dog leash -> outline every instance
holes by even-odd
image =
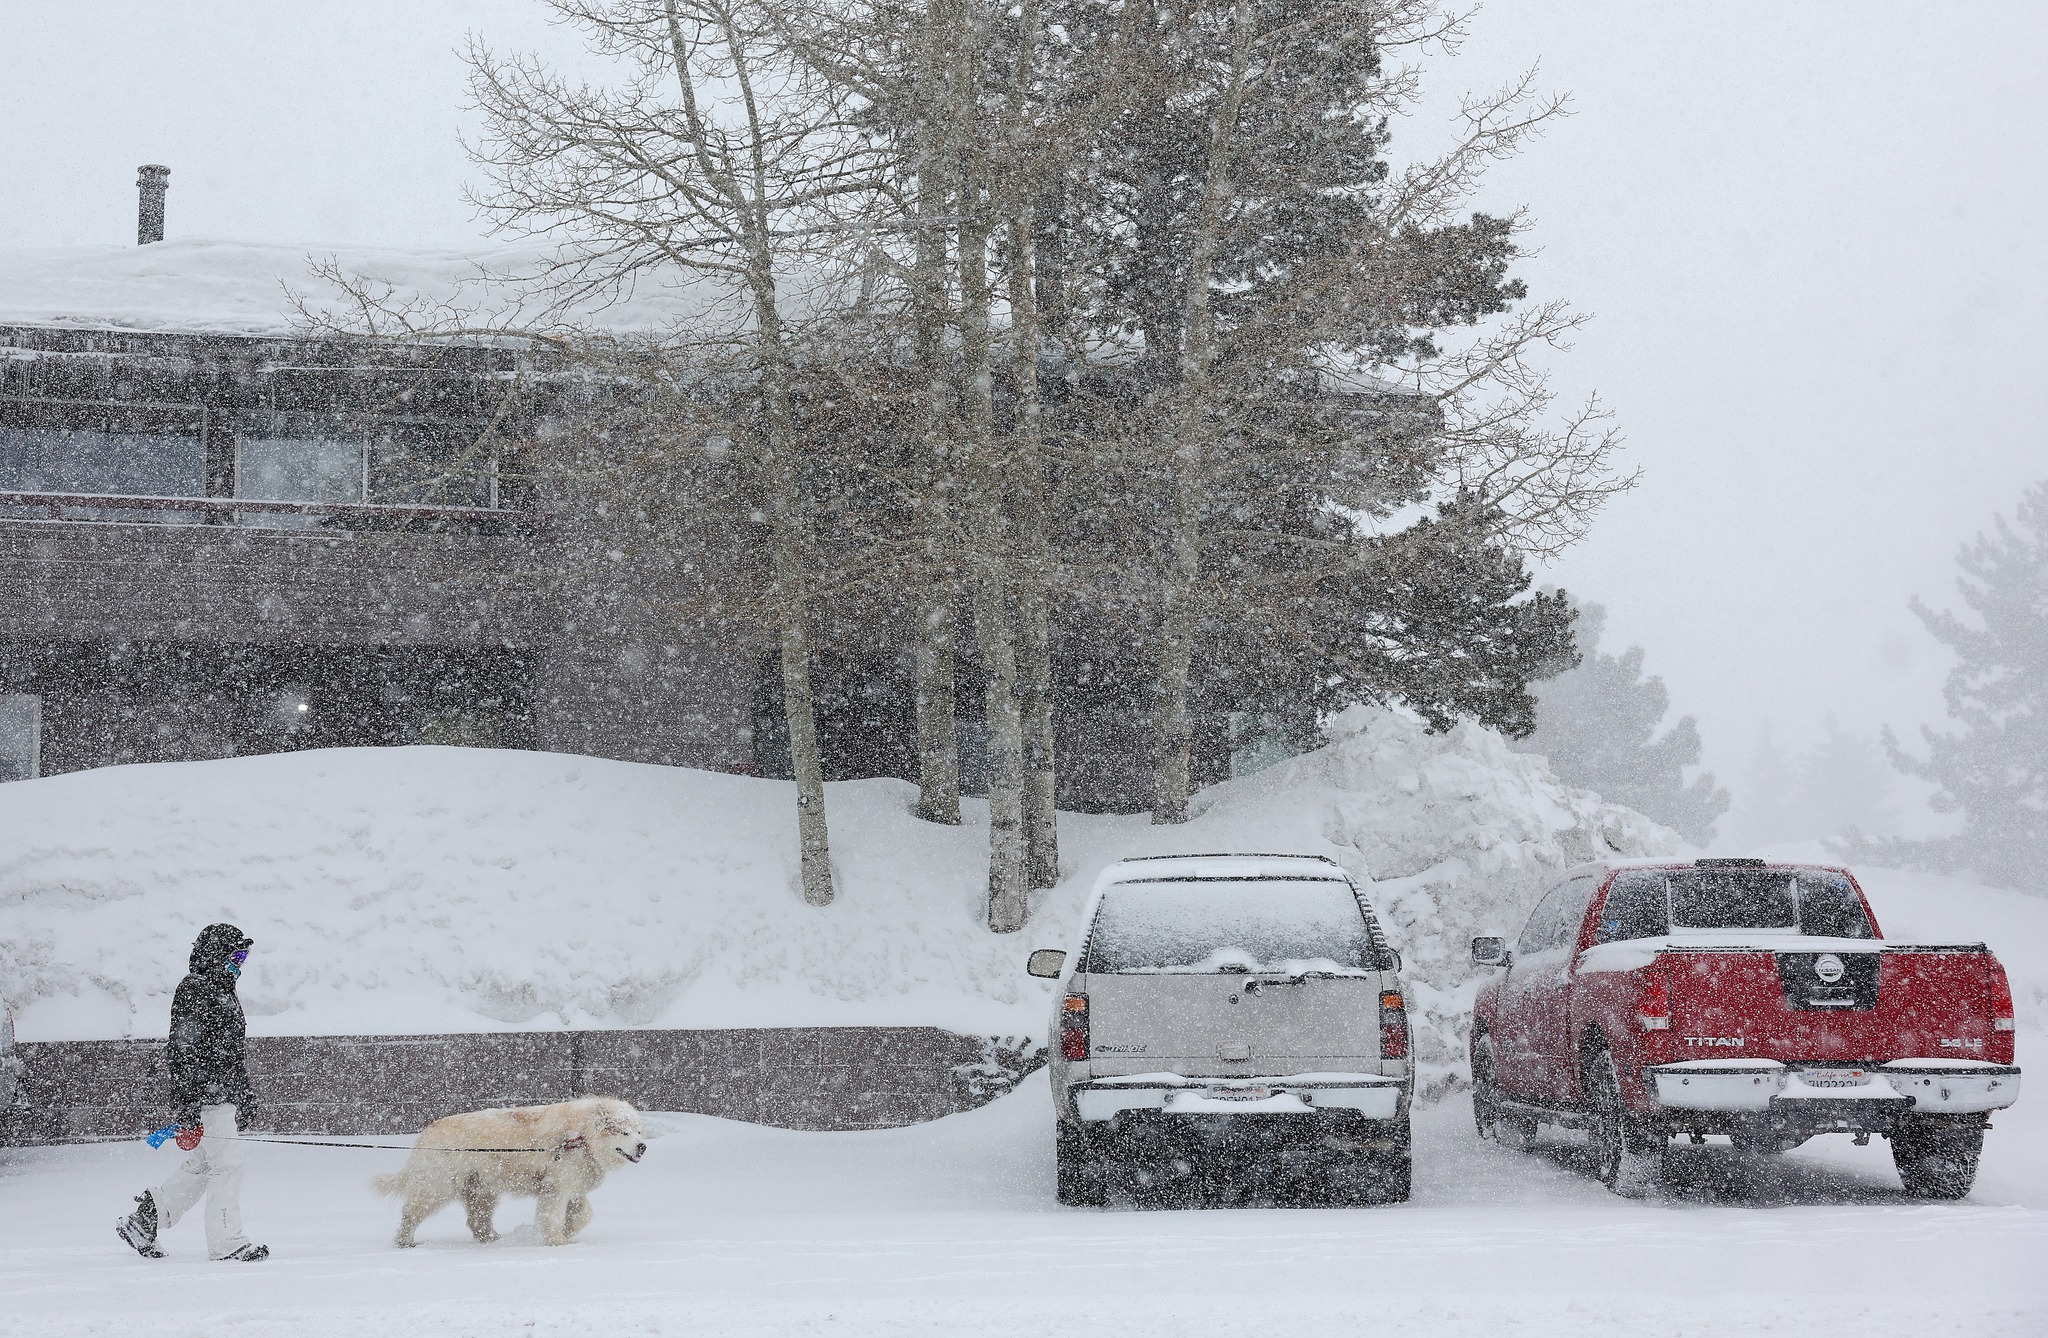
[[[587,1145],[581,1138],[572,1140],[556,1148],[469,1148],[417,1147],[413,1145],[373,1144],[240,1135],[236,1141],[247,1143],[263,1143],[370,1150],[395,1150],[424,1152],[521,1154],[526,1153],[560,1153],[574,1150]],[[23,1146],[70,1146],[124,1143],[142,1141],[141,1137],[132,1135],[64,1139],[57,1142]]]
[[[474,1148],[418,1147],[411,1145],[368,1144],[271,1137],[243,1137],[239,1141],[321,1147],[460,1153],[557,1153],[584,1146],[584,1140],[579,1138],[556,1148]]]

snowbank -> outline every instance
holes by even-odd
[[[1413,976],[1423,1056],[1448,1062],[1474,981],[1463,946],[1473,933],[1510,928],[1557,871],[1594,854],[1638,855],[1676,848],[1671,832],[1554,779],[1540,758],[1511,753],[1496,733],[1472,726],[1433,736],[1406,712],[1356,709],[1335,722],[1328,747],[1200,794],[1188,825],[1160,829],[1141,816],[1063,816],[1063,882],[1039,898],[1025,934],[995,937],[980,927],[986,813],[973,803],[959,829],[917,822],[908,783],[874,779],[829,787],[839,901],[823,910],[804,907],[796,891],[792,794],[783,782],[549,754],[441,748],[341,750],[93,770],[0,788],[0,988],[14,1001],[24,1039],[74,1039],[160,1035],[191,938],[208,921],[231,919],[258,940],[243,990],[253,1029],[264,1034],[405,1033],[566,1027],[927,1024],[985,1033],[1042,1035],[1049,986],[1022,973],[1029,948],[1066,942],[1090,884],[1104,865],[1125,855],[1224,850],[1325,853],[1364,878]]]

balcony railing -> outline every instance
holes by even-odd
[[[548,527],[546,515],[497,508],[359,503],[319,503],[230,498],[205,498],[0,491],[0,519],[104,521],[130,518],[106,513],[135,513],[134,520],[149,520],[152,514],[175,513],[179,521],[190,516],[197,523],[325,532],[435,531],[480,534],[537,533]],[[310,518],[304,525],[263,526],[263,516],[293,516]],[[65,513],[82,510],[100,513],[86,516]]]

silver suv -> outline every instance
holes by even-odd
[[[1075,951],[1041,950],[1030,955],[1030,974],[1063,981],[1055,997],[1050,1063],[1061,1203],[1096,1206],[1114,1190],[1149,1196],[1206,1184],[1243,1198],[1248,1190],[1332,1203],[1400,1201],[1409,1193],[1411,1068],[1398,953],[1388,946],[1366,899],[1339,865],[1315,856],[1217,854],[1124,860],[1102,872],[1085,910]]]

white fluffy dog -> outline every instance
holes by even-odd
[[[413,1247],[417,1228],[424,1219],[458,1198],[464,1203],[471,1232],[480,1244],[498,1239],[491,1220],[500,1195],[534,1195],[537,1227],[547,1245],[567,1244],[592,1218],[589,1196],[616,1164],[639,1161],[647,1149],[638,1112],[627,1101],[606,1097],[588,1097],[552,1105],[471,1112],[439,1119],[422,1132],[404,1168],[396,1174],[376,1177],[372,1183],[378,1193],[404,1196],[397,1246]]]

